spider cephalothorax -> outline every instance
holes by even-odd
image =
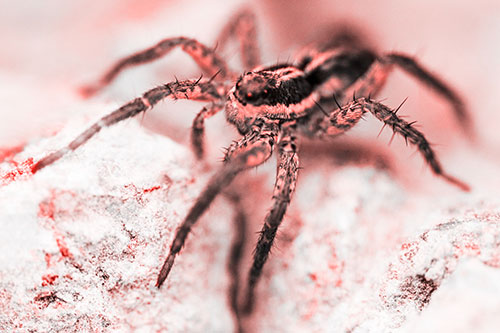
[[[294,191],[299,167],[298,136],[316,138],[333,137],[352,128],[365,113],[370,113],[418,149],[434,173],[464,190],[468,189],[467,185],[444,172],[434,152],[423,134],[399,116],[396,110],[372,99],[383,85],[388,74],[397,66],[413,76],[449,101],[460,124],[469,135],[472,131],[471,121],[459,96],[446,84],[426,70],[412,58],[398,53],[379,54],[360,43],[358,38],[342,34],[332,36],[329,42],[313,44],[306,47],[298,55],[295,62],[256,67],[260,63],[253,14],[246,9],[235,15],[218,37],[219,49],[223,49],[228,38],[237,37],[240,41],[243,65],[247,71],[241,76],[236,75],[215,50],[193,39],[182,37],[168,38],[151,47],[123,59],[114,66],[95,84],[83,90],[89,96],[108,84],[125,68],[157,59],[178,46],[195,60],[210,79],[174,81],[152,89],[99,120],[65,147],[42,158],[33,166],[33,173],[48,166],[83,144],[102,129],[146,111],[163,99],[187,99],[209,103],[197,114],[193,122],[191,136],[193,149],[199,159],[203,157],[204,120],[225,109],[227,121],[237,127],[242,137],[230,145],[224,157],[224,164],[212,177],[177,230],[155,285],[160,287],[167,277],[191,229],[217,195],[221,193],[241,171],[263,164],[276,150],[278,162],[271,209],[265,219],[255,251],[249,275],[244,306],[239,307],[234,289],[231,294],[231,306],[237,316],[251,311],[254,300],[254,289]],[[238,246],[234,246],[230,267],[234,282],[237,278],[236,267],[239,261]]]
[[[284,64],[260,69],[259,68],[247,73],[239,78],[235,86],[230,90],[226,107],[226,116],[228,121],[236,125],[242,135],[248,130],[248,125],[252,123],[256,118],[275,119],[281,119],[285,120],[294,119],[304,116],[315,104],[317,98],[317,94],[307,80],[303,72],[299,69],[287,64]]]

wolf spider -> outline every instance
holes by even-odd
[[[146,111],[164,99],[187,99],[209,103],[202,108],[193,121],[191,133],[191,144],[198,159],[202,159],[204,152],[204,121],[224,109],[227,121],[236,127],[242,137],[230,145],[225,153],[223,165],[212,176],[177,230],[169,252],[160,271],[156,284],[158,288],[164,283],[191,229],[212,202],[232,181],[240,172],[260,165],[270,158],[276,146],[278,163],[271,208],[265,219],[255,250],[248,280],[244,305],[239,309],[234,291],[231,305],[236,314],[250,313],[254,303],[254,291],[295,188],[299,166],[299,160],[297,140],[299,136],[321,139],[338,136],[356,125],[363,115],[368,112],[416,147],[436,175],[465,191],[469,189],[467,185],[445,172],[424,135],[409,122],[402,119],[395,110],[373,99],[384,84],[388,75],[394,67],[398,67],[417,79],[450,103],[458,122],[466,133],[472,134],[471,119],[460,97],[444,82],[432,74],[411,57],[398,53],[379,54],[364,45],[356,35],[346,32],[331,36],[329,42],[310,44],[298,54],[295,61],[261,66],[254,14],[248,10],[243,10],[233,17],[221,32],[218,39],[218,49],[223,49],[231,38],[238,39],[245,74],[240,75],[234,72],[216,50],[192,38],[182,37],[167,38],[153,46],[122,59],[109,69],[96,84],[86,87],[81,91],[87,96],[94,94],[112,82],[124,69],[158,59],[178,47],[191,56],[209,78],[169,82],[146,92],[96,122],[65,147],[42,158],[33,167],[34,172],[48,166],[82,145],[104,128]],[[241,248],[234,244],[231,257],[233,265],[237,265]]]

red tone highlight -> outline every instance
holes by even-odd
[[[411,242],[409,243],[403,243],[401,246],[401,250],[404,251],[400,256],[400,260],[401,262],[405,261],[409,261],[412,262],[416,254],[419,250],[419,248],[416,242]]]
[[[67,247],[63,237],[60,234],[59,237],[56,235],[56,239],[57,245],[62,256],[71,258],[73,257],[71,253],[69,251]]]
[[[468,233],[463,235],[460,240],[454,243],[455,252],[458,257],[467,256],[477,256],[481,254],[481,250],[477,241],[477,236],[473,234]]]
[[[42,277],[42,286],[53,285],[55,281],[59,276],[58,275],[48,274],[43,276]]]
[[[47,221],[50,227],[53,231],[57,246],[62,256],[62,257],[73,258],[73,256],[69,250],[67,246],[63,236],[57,229],[55,223],[56,209],[55,205],[55,201],[57,197],[55,191],[52,191],[51,195],[48,200],[40,202],[38,212],[38,217],[43,219]],[[49,267],[51,257],[49,253],[49,257],[46,255],[45,259]]]
[[[52,256],[50,253],[45,253],[45,260],[48,268],[49,267],[51,266],[51,262]]]
[[[33,162],[33,158],[29,158],[22,163],[18,163],[13,160],[14,169],[11,170],[5,173],[0,174],[0,185],[7,185],[15,181],[20,179],[24,179],[33,174],[32,169],[34,164]]]
[[[15,155],[23,150],[25,145],[24,144],[20,144],[20,145],[7,148],[0,148],[0,162],[9,161],[13,160],[12,159]]]
[[[155,186],[150,188],[144,189],[143,188],[143,193],[149,193],[157,190],[161,188],[160,186]]]

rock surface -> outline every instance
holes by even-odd
[[[57,135],[28,145],[22,152],[6,158],[0,169],[3,185],[0,189],[1,280],[0,285],[0,326],[7,330],[46,331],[152,331],[229,332],[234,325],[227,299],[228,278],[226,263],[233,230],[231,205],[221,196],[197,225],[180,255],[166,284],[159,290],[154,286],[159,267],[165,257],[174,232],[215,167],[208,171],[196,163],[187,148],[141,127],[138,120],[130,120],[103,131],[81,148],[34,175],[29,174],[29,162],[64,144],[89,123],[88,119],[76,118]],[[365,332],[415,332],[421,330],[468,331],[478,319],[485,333],[499,324],[497,313],[500,290],[496,284],[500,262],[500,211],[495,199],[486,197],[480,189],[470,194],[460,192],[434,177],[424,177],[431,188],[404,186],[393,171],[368,165],[336,164],[323,157],[305,156],[297,190],[258,288],[257,312],[245,323],[248,330],[262,332],[340,331]],[[267,166],[241,177],[250,185],[245,191],[252,223],[249,250],[270,201],[274,161]],[[462,315],[455,319],[451,308]]]

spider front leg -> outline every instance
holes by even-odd
[[[254,14],[250,9],[245,8],[232,17],[231,19],[221,31],[217,39],[218,46],[223,49],[231,36],[237,35],[236,36],[240,43],[240,54],[242,59],[242,63],[245,70],[251,69],[261,64],[260,55],[257,39],[256,19]]]
[[[306,136],[316,138],[333,137],[343,133],[353,127],[362,117],[364,113],[364,110],[350,105],[343,107],[337,104],[338,108],[328,114],[319,103],[315,106],[322,112],[316,112],[311,115],[311,118],[306,119],[305,122],[301,122],[299,128]]]
[[[270,211],[266,217],[254,252],[253,263],[249,273],[247,290],[245,303],[243,312],[248,314],[252,312],[255,301],[255,287],[261,275],[263,266],[267,259],[279,226],[282,221],[294,191],[299,167],[299,159],[297,153],[297,147],[295,141],[295,137],[290,134],[285,134],[280,142],[278,149],[278,157],[276,181],[273,194],[273,205]]]
[[[350,87],[344,92],[343,96],[349,96],[353,95],[362,96],[376,96],[378,92],[384,84],[388,75],[389,75],[396,65],[428,87],[450,103],[453,109],[454,115],[459,125],[472,140],[475,136],[472,118],[460,96],[446,83],[426,69],[415,60],[408,56],[396,53],[391,53],[380,57],[372,64],[369,70]]]
[[[232,182],[233,179],[242,171],[259,165],[263,163],[271,156],[278,131],[278,125],[273,122],[263,122],[258,124],[254,124],[252,130],[243,138],[229,147],[225,157],[225,163],[211,178],[205,188],[199,196],[178,229],[171,245],[169,253],[160,271],[156,285],[159,289],[167,277],[174,263],[175,258],[182,248],[191,229],[219,193]]]
[[[363,97],[355,100],[350,103],[341,109],[347,109],[358,110],[358,112],[369,112],[386,125],[390,126],[394,132],[403,136],[407,142],[416,146],[435,174],[441,177],[450,183],[458,187],[464,191],[469,191],[470,187],[466,184],[458,179],[446,173],[442,167],[430,145],[422,133],[417,130],[413,127],[413,123],[409,123],[398,117],[396,113],[388,107],[381,103]]]
[[[210,81],[202,82],[190,80],[185,81],[175,81],[152,89],[143,94],[143,96],[135,99],[127,103],[115,111],[103,117],[78,136],[65,147],[58,150],[46,156],[33,165],[32,172],[34,173],[47,166],[54,163],[68,153],[75,150],[85,143],[102,129],[134,116],[151,108],[160,101],[166,98],[179,99],[190,99],[200,101],[220,101],[225,88]]]
[[[201,43],[194,39],[183,37],[176,37],[163,40],[151,47],[128,56],[120,60],[114,65],[95,83],[81,88],[81,93],[86,97],[90,97],[111,83],[124,69],[153,61],[167,54],[175,47],[180,46],[182,50],[189,54],[204,72],[216,80],[223,80],[234,76],[225,61],[216,54],[213,49]]]

